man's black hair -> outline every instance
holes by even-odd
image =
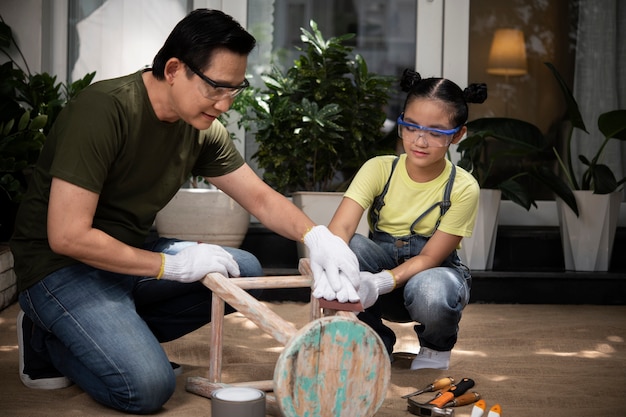
[[[248,55],[256,45],[256,39],[250,34],[235,20],[230,16],[218,10],[196,9],[190,13],[177,24],[168,37],[163,46],[156,55],[153,61],[152,68],[153,75],[158,79],[164,79],[165,64],[169,59],[175,57],[203,72],[209,65],[214,51],[223,48],[242,55]]]

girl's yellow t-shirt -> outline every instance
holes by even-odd
[[[452,163],[447,160],[445,170],[434,180],[424,183],[415,182],[409,176],[406,169],[406,154],[402,154],[397,164],[390,182],[388,191],[384,199],[385,205],[381,208],[378,229],[397,237],[409,235],[412,223],[423,213],[434,204],[443,200],[444,191],[451,173]],[[451,206],[441,220],[438,229],[449,234],[465,237],[471,237],[478,208],[478,203],[480,190],[477,182],[471,174],[457,166],[455,178],[450,198]],[[375,197],[381,194],[390,174],[395,155],[373,157],[362,166],[344,195],[358,203],[365,210],[369,209]],[[413,228],[417,234],[430,236],[440,215],[440,208],[436,207]]]

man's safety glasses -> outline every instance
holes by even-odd
[[[219,83],[211,79],[189,64],[185,63],[188,68],[205,82],[200,90],[201,94],[207,99],[217,101],[227,98],[234,98],[242,92],[245,88],[249,87],[249,83],[246,78],[241,85],[236,86]]]

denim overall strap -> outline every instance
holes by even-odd
[[[379,231],[377,225],[379,219],[379,215],[380,211],[385,204],[384,202],[384,198],[388,190],[392,176],[398,161],[400,157],[396,157],[392,163],[391,170],[389,176],[381,194],[374,198],[373,202],[370,208],[368,213],[371,226],[373,231]]]
[[[440,215],[432,231],[428,237],[432,236],[440,224],[441,218],[447,211],[451,205],[450,197],[454,182],[456,173],[456,167],[453,163],[449,178],[444,191],[443,200],[434,204],[418,217],[412,224],[410,228],[411,235],[415,235],[414,228],[428,213],[437,207],[440,207]],[[381,232],[377,226],[381,209],[385,205],[384,198],[388,190],[391,178],[395,169],[398,159],[397,157],[393,163],[389,177],[381,194],[375,197],[369,212],[370,223],[372,226],[373,233]]]
[[[419,254],[440,223],[441,218],[451,206],[450,197],[456,172],[455,166],[452,164],[452,170],[447,184],[444,191],[443,201],[436,203],[425,212],[427,213],[439,205],[441,214],[430,236],[419,235],[412,230],[419,220],[423,218],[424,214],[420,215],[416,221],[411,225],[411,234],[406,236],[395,237],[386,232],[382,231],[375,227],[378,221],[378,216],[379,210],[373,212],[374,218],[370,209],[370,218],[372,219],[373,231],[370,238],[379,244],[387,244],[394,248],[393,250],[395,261],[399,264]],[[466,267],[462,265],[455,250],[445,259],[441,266],[451,267],[460,270],[469,279],[469,272]],[[382,194],[376,198],[382,200],[386,192],[387,186]]]
[[[456,168],[453,163],[449,178],[444,193],[443,200],[439,202],[434,204],[417,218],[412,224],[410,229],[411,235],[416,234],[414,231],[415,226],[429,213],[438,206],[440,207],[440,215],[432,231],[428,237],[432,236],[438,228],[442,217],[447,211],[451,205],[450,197],[454,182],[456,172]]]

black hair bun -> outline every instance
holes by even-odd
[[[464,95],[466,102],[471,103],[482,103],[486,100],[488,96],[487,91],[487,85],[484,83],[474,83],[469,85],[464,91]]]
[[[407,68],[403,72],[400,84],[402,91],[407,92],[411,91],[422,79],[419,73]]]

